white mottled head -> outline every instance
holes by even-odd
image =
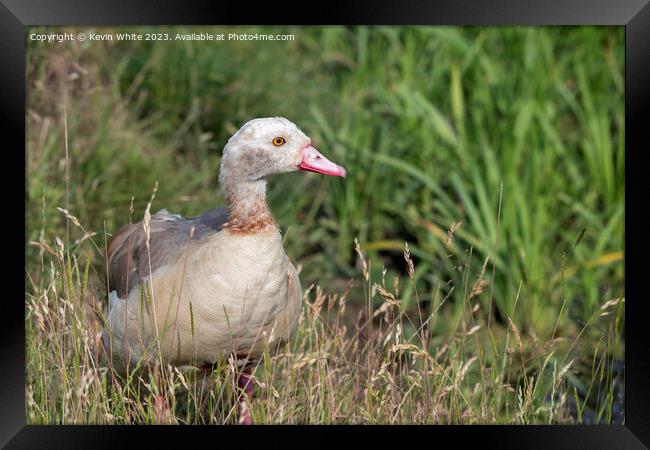
[[[265,179],[268,175],[304,170],[311,171],[333,176],[345,176],[346,172],[344,168],[328,160],[312,146],[311,139],[307,136],[292,122],[282,117],[259,118],[248,121],[230,138],[224,149],[219,178],[222,185],[244,182],[249,182]]]

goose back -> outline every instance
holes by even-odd
[[[142,222],[125,225],[114,234],[107,246],[108,282],[109,292],[115,290],[118,298],[122,298],[145,278],[158,269],[177,260],[181,252],[186,246],[219,232],[228,219],[228,210],[224,208],[213,208],[199,216],[186,219],[176,214],[171,214],[165,209],[159,211],[151,216],[150,225],[149,252],[147,252],[145,229]]]

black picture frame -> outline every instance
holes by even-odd
[[[191,2],[122,0],[117,1],[79,0],[42,1],[36,0],[0,0],[0,112],[3,156],[5,163],[3,175],[5,207],[3,225],[4,248],[24,257],[16,260],[12,254],[4,257],[7,270],[18,273],[24,271],[25,235],[21,235],[18,210],[26,207],[18,192],[21,180],[26,187],[26,172],[20,173],[11,163],[25,162],[25,75],[26,27],[34,25],[88,25],[295,24],[496,25],[619,25],[625,27],[626,198],[625,203],[626,376],[625,425],[597,426],[440,426],[353,427],[335,426],[305,428],[272,426],[244,429],[237,427],[37,426],[25,426],[25,369],[24,293],[9,274],[5,272],[1,335],[2,374],[0,378],[1,406],[0,443],[9,448],[60,448],[117,447],[143,437],[152,448],[160,442],[170,444],[175,440],[193,446],[197,438],[217,446],[226,437],[248,438],[261,434],[277,434],[280,443],[280,434],[299,432],[301,441],[310,445],[314,438],[306,433],[327,434],[334,432],[367,437],[385,435],[398,444],[421,437],[431,445],[446,441],[458,445],[473,441],[489,448],[561,448],[582,449],[647,448],[650,444],[650,354],[644,309],[643,256],[644,246],[640,245],[649,224],[645,217],[646,193],[642,190],[645,169],[639,158],[646,149],[646,122],[650,108],[650,0],[538,0],[399,1],[318,2],[301,7],[275,2],[230,2],[226,4],[205,0]]]

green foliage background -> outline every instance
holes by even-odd
[[[402,251],[406,241],[416,262],[417,288],[406,286],[401,299],[407,308],[435,305],[445,319],[437,322],[442,327],[456,327],[473,280],[482,274],[488,285],[476,297],[485,309],[494,304],[497,323],[504,324],[510,314],[524,330],[542,336],[573,334],[604,301],[624,295],[624,81],[623,28],[591,27],[500,28],[416,27],[204,27],[196,28],[139,28],[139,32],[183,31],[295,33],[292,42],[91,42],[50,45],[28,41],[28,238],[65,236],[65,219],[56,207],[66,207],[64,111],[67,117],[70,167],[68,208],[103,246],[104,236],[128,221],[132,196],[135,220],[140,220],[156,180],[160,185],[153,207],[192,216],[224,203],[217,182],[220,153],[228,137],[245,121],[255,117],[282,115],[297,123],[327,157],[348,168],[347,180],[302,173],[274,177],[270,182],[269,203],[286,236],[286,251],[302,268],[301,277],[304,287],[316,282],[333,293],[359,275],[353,239],[371,256],[373,277],[407,276]],[[104,270],[102,258],[83,239],[78,248],[87,250],[98,287]],[[39,256],[36,249],[28,246],[28,272]],[[72,226],[71,243],[84,234]],[[131,29],[93,29],[98,32],[135,31]],[[450,241],[447,230],[461,222]]]

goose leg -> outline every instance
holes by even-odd
[[[156,417],[156,424],[171,424],[175,423],[175,419],[172,416],[171,409],[163,395],[157,395],[154,402],[154,406]]]
[[[238,423],[244,425],[252,425],[252,419],[250,413],[250,405],[253,399],[253,390],[254,384],[252,380],[251,368],[246,366],[242,371],[238,378],[238,386],[243,390],[243,394],[240,395],[240,402],[239,419]]]
[[[178,423],[174,417],[169,403],[165,394],[157,394],[154,399],[154,408],[156,423],[168,425]],[[164,383],[161,373],[158,368],[154,374],[154,375],[159,392],[165,392]]]

